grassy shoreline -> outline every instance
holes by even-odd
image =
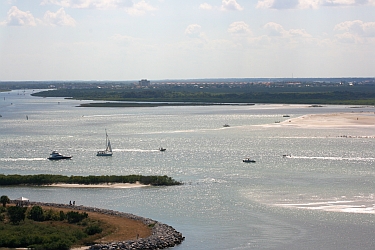
[[[80,207],[70,206],[59,204],[32,202],[29,207],[17,207],[13,204],[4,207],[0,206],[0,213],[1,217],[0,224],[1,231],[0,238],[0,249],[4,249],[4,247],[13,248],[25,247],[43,250],[64,250],[73,247],[89,246],[96,243],[126,240],[134,240],[138,237],[146,238],[150,236],[152,228],[140,220],[100,213],[100,208],[95,212]],[[17,220],[17,223],[12,222],[9,213],[12,208],[16,208],[21,209],[24,214],[24,218]],[[71,220],[76,217],[80,220]],[[35,211],[40,211],[36,215]]]
[[[28,185],[33,186],[48,185],[61,183],[72,184],[82,184],[87,185],[91,184],[122,183],[137,183],[146,185],[157,186],[163,186],[182,185],[182,182],[177,181],[172,178],[165,175],[163,176],[154,176],[132,175],[123,176],[111,175],[107,175],[95,176],[91,175],[87,176],[73,176],[53,175],[49,174],[27,175],[8,175],[0,174],[0,186]]]

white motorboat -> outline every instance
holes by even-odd
[[[47,158],[50,160],[57,160],[66,159],[70,159],[73,157],[71,156],[65,156],[61,154],[56,151],[51,151],[53,152],[49,155],[51,156]]]

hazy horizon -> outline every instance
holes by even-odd
[[[375,63],[375,0],[292,0],[288,1],[276,0],[194,0],[190,1],[152,0],[8,0],[0,2],[0,81],[127,81],[145,79],[157,80],[180,79],[272,78],[337,78],[374,77]]]

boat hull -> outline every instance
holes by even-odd
[[[49,157],[48,160],[59,160],[66,159],[70,159],[73,157],[69,156],[64,156],[60,157]]]
[[[99,154],[98,152],[97,156],[112,156],[112,154]]]
[[[246,163],[254,163],[257,161],[249,159],[244,159],[243,162]]]
[[[113,153],[108,151],[98,151],[96,155],[99,156],[112,156]]]

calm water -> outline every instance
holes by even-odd
[[[276,105],[135,108],[83,108],[75,106],[88,101],[65,100],[61,98],[38,98],[29,96],[32,90],[0,93],[0,174],[37,174],[44,173],[70,175],[96,175],[117,174],[168,175],[186,184],[175,187],[153,187],[128,189],[52,188],[0,187],[0,195],[7,195],[12,199],[24,196],[33,201],[64,203],[75,200],[78,205],[92,206],[132,213],[164,222],[182,232],[186,239],[177,249],[375,249],[374,230],[375,132],[374,127],[329,129],[325,128],[308,129],[284,127],[274,121],[285,121],[284,114],[294,117],[315,113],[375,111],[374,107],[326,106],[319,108],[312,108],[305,105]],[[96,151],[105,148],[105,128],[108,132],[114,149],[114,157],[95,157]],[[51,151],[56,149],[64,154],[73,155],[72,160],[52,162],[46,159]],[[257,161],[254,165],[241,162],[244,157],[253,157]],[[167,148],[166,153],[156,150],[161,146]],[[282,158],[283,154],[291,153],[293,158]],[[350,135],[356,138],[343,138],[342,135]],[[227,129],[222,126],[226,123],[230,124]]]

